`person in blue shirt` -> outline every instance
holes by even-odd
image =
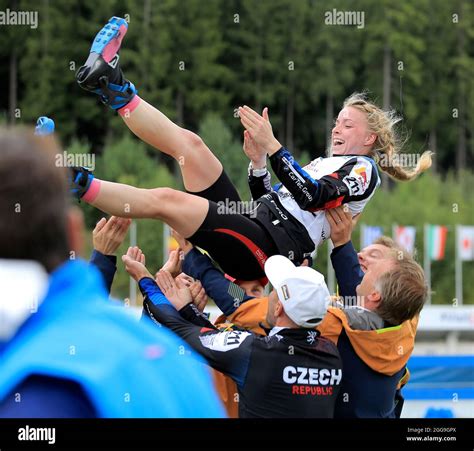
[[[0,276],[0,357],[2,368],[0,372],[0,417],[104,417],[108,418],[159,417],[185,418],[194,417],[223,417],[223,409],[212,387],[210,376],[203,364],[203,360],[175,335],[148,322],[138,322],[124,309],[111,303],[99,272],[79,257],[82,247],[83,219],[79,210],[70,206],[66,180],[67,171],[55,165],[58,149],[53,140],[12,129],[0,132],[1,159],[0,164]]]

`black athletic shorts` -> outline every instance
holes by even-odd
[[[190,193],[209,200],[209,211],[203,223],[195,234],[188,238],[191,243],[207,251],[210,255],[220,266],[223,271],[235,278],[241,280],[254,280],[264,277],[264,262],[271,256],[279,253],[276,244],[268,231],[252,218],[253,214],[248,208],[248,204],[242,203],[237,191],[224,170],[214,185],[203,191]]]

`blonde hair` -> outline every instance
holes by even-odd
[[[374,158],[378,164],[381,170],[394,179],[400,181],[406,181],[414,179],[421,173],[427,170],[432,164],[431,151],[426,151],[422,154],[414,168],[406,169],[396,161],[400,158],[399,157],[403,144],[394,127],[403,119],[398,116],[394,110],[384,111],[373,103],[368,100],[366,93],[354,93],[344,101],[343,107],[352,107],[357,109],[365,114],[367,119],[369,130],[377,136],[370,156]]]
[[[385,236],[381,236],[373,243],[382,245],[390,249],[393,253],[392,258],[395,263],[394,268],[380,276],[376,282],[377,289],[380,291],[382,301],[376,311],[377,314],[386,321],[393,325],[398,325],[418,315],[423,307],[428,295],[428,287],[425,278],[424,272],[422,268],[412,255],[390,238]]]
[[[408,253],[404,253],[403,258],[397,260],[395,268],[381,275],[376,282],[376,286],[380,292],[381,300],[380,306],[376,309],[376,313],[386,321],[395,326],[413,318],[419,314],[423,307],[428,295],[428,290],[423,269]]]

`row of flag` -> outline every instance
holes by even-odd
[[[429,224],[425,226],[425,248],[430,260],[435,261],[444,260],[448,231],[448,227],[443,225],[433,225]],[[462,261],[470,261],[474,260],[474,226],[456,225],[456,245],[458,258]],[[401,246],[411,253],[415,250],[416,226],[406,226],[394,225],[392,232],[392,238]],[[361,249],[373,243],[378,238],[383,235],[383,228],[379,226],[374,226],[361,224]]]

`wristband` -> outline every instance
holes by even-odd
[[[267,167],[265,166],[262,168],[254,169],[251,162],[250,162],[248,170],[248,175],[250,176],[261,177],[267,174]]]

